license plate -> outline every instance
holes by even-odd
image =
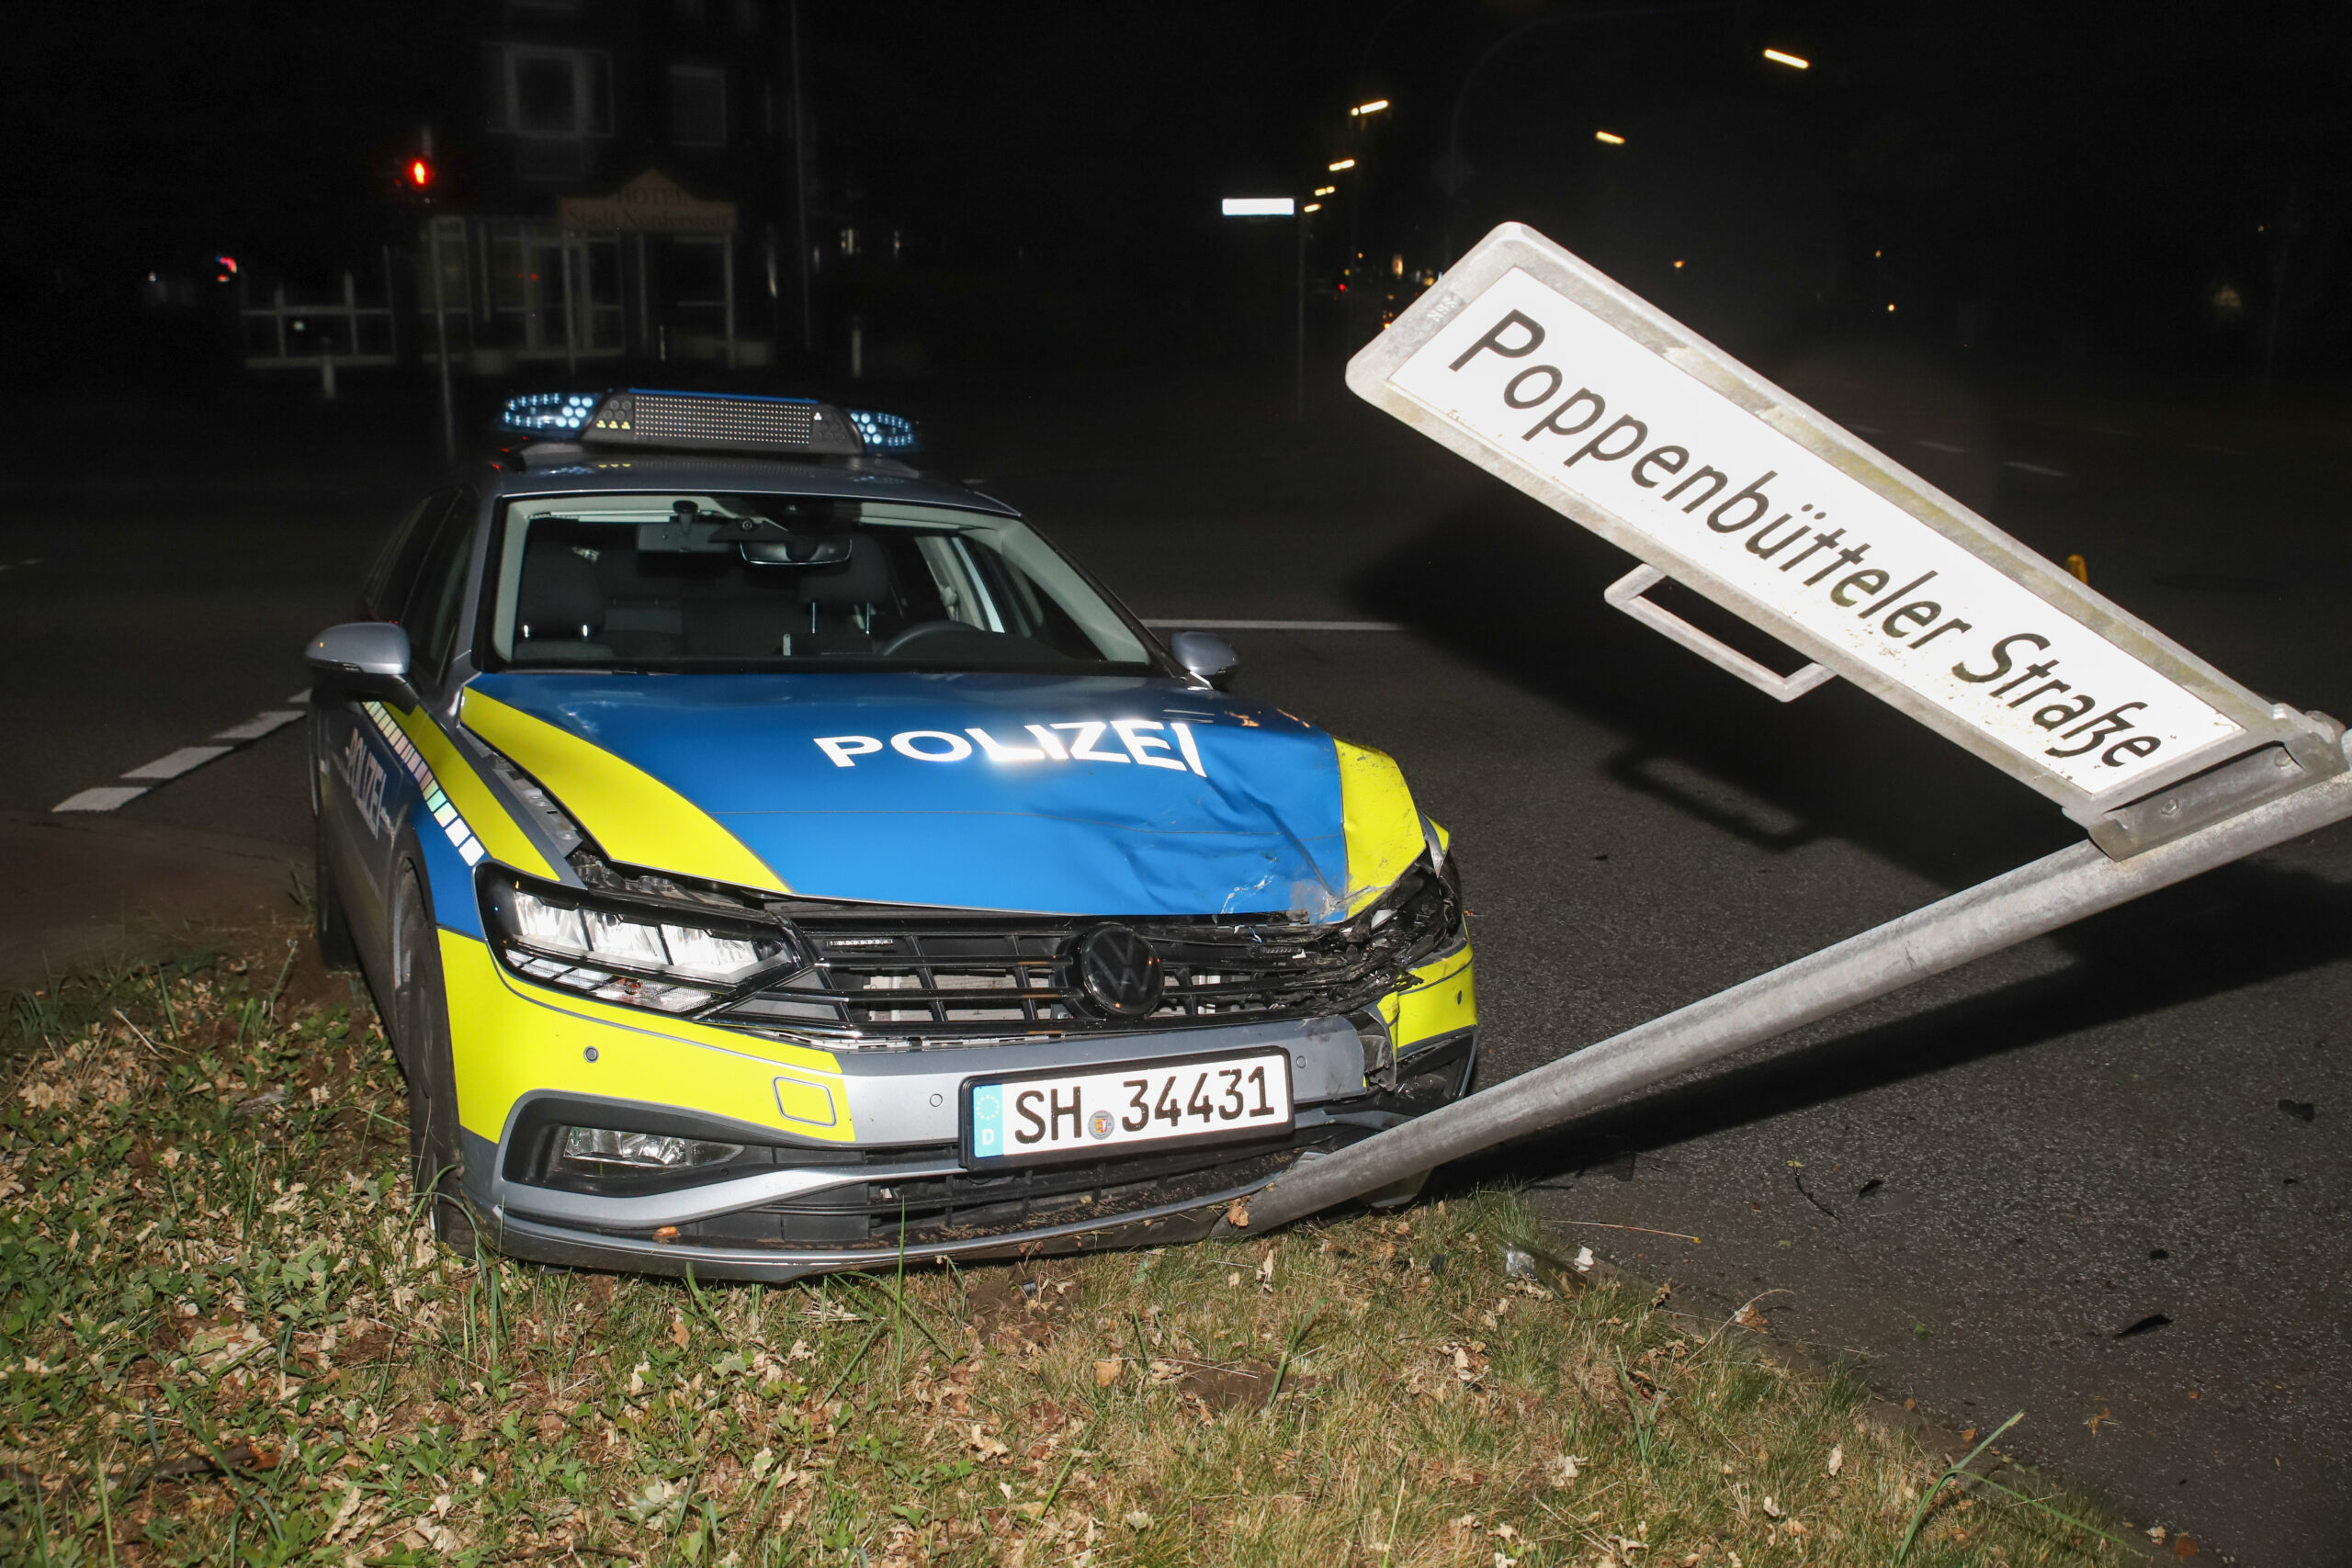
[[[965,1086],[965,1163],[978,1166],[1093,1156],[1100,1153],[1261,1136],[1290,1130],[1293,1117],[1288,1055],[1276,1051],[968,1081]]]

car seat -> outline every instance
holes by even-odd
[[[530,547],[526,553],[515,630],[515,659],[522,662],[603,661],[611,659],[613,649],[599,638],[605,624],[605,598],[594,567],[563,544]]]
[[[746,565],[736,573],[727,592],[689,599],[684,606],[688,649],[695,656],[745,659],[868,652],[883,640],[875,634],[886,619],[895,620],[897,599],[888,565],[877,542],[868,536],[854,537],[848,558],[836,566],[811,568]]]

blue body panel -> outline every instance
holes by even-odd
[[[802,897],[1055,913],[1165,915],[1295,911],[1328,919],[1342,904],[1349,874],[1340,775],[1332,739],[1313,727],[1265,705],[1162,679],[959,673],[508,674],[478,677],[475,689],[594,743],[675,789],[731,831]],[[1085,745],[1092,756],[1004,758],[1009,750],[1051,750],[1028,727],[1040,726],[1067,751]]]

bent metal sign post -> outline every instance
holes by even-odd
[[[1812,679],[1779,680],[1652,606],[1626,606],[1785,699],[1834,672],[1854,681],[2052,797],[2086,824],[2107,810],[2272,739],[2303,754],[2319,729],[2302,715],[2273,707],[1531,230],[1509,223],[1490,233],[1349,366],[1353,390],[1805,653],[1822,668]],[[1656,574],[1636,573],[1611,598],[1628,599]]]

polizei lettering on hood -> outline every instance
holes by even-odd
[[[984,727],[967,727],[961,730],[915,729],[898,732],[886,739],[888,751],[922,763],[956,763],[979,758],[997,763],[1081,762],[1139,765],[1207,776],[1190,723],[1133,718],[1023,724],[1017,739],[1002,739]],[[859,758],[885,752],[885,738],[859,734],[813,738],[813,743],[838,768],[855,768]]]
[[[1516,266],[1466,303],[1389,377],[1389,385],[1551,485],[1566,488],[1675,557],[1813,633],[1877,676],[1905,687],[2007,750],[2093,796],[2111,796],[2139,777],[2244,732],[2229,716],[1781,430],[1679,363]]]

